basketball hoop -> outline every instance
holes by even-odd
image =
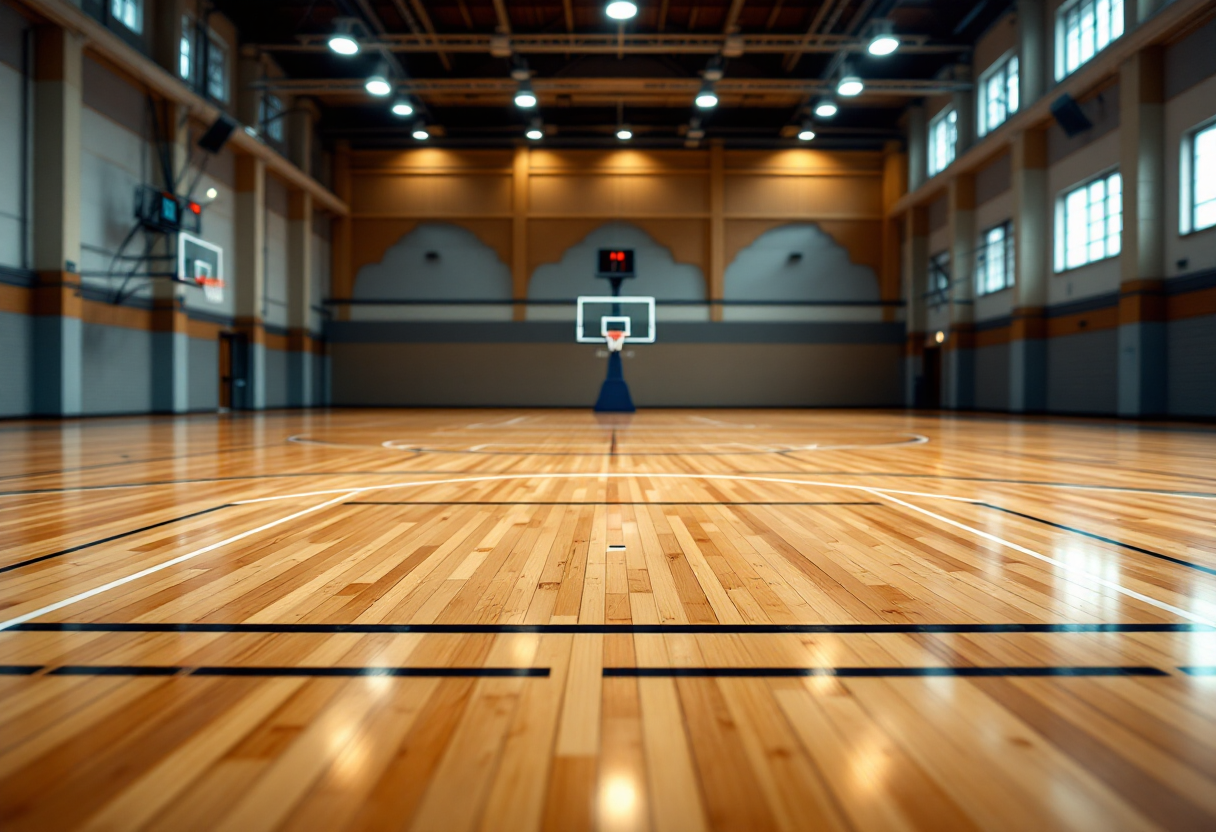
[[[606,330],[605,335],[608,348],[610,352],[619,352],[622,350],[626,336],[625,330]]]

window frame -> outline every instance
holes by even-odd
[[[1016,282],[1016,251],[1012,218],[981,231],[975,254],[975,291],[977,297],[990,295],[1013,288]],[[1002,241],[994,244],[1002,247],[999,255],[1003,271],[1003,284],[996,288],[988,288],[989,278],[987,267],[994,243],[988,239],[992,233],[999,230],[1003,233]]]
[[[928,139],[926,143],[927,159],[927,170],[930,177],[935,176],[948,168],[955,160],[957,151],[958,131],[957,119],[958,115],[957,109],[952,104],[939,111],[930,121],[928,128]],[[949,154],[940,168],[935,167],[935,162],[937,146],[937,128],[944,124],[949,138]]]
[[[1020,109],[1020,60],[1017,48],[1008,51],[992,64],[981,74],[976,92],[977,137],[984,137],[1003,124]],[[988,86],[991,80],[998,75],[1002,77],[1004,116],[994,124],[988,123]],[[1013,68],[1013,87],[1010,87],[1010,67]],[[1012,90],[1013,106],[1009,104]]]
[[[1201,135],[1216,131],[1216,118],[1211,118],[1184,132],[1180,147],[1179,192],[1179,234],[1184,236],[1208,230],[1216,227],[1216,219],[1205,225],[1197,225],[1197,210],[1200,206],[1196,201],[1196,187],[1198,182],[1197,153],[1196,139]],[[1216,167],[1216,157],[1211,162]],[[1206,200],[1204,204],[1209,204],[1213,200]]]
[[[284,124],[286,109],[283,100],[277,95],[264,91],[259,104],[259,130],[267,138],[276,142],[283,142],[285,138]],[[275,106],[271,108],[270,103],[274,102]]]
[[[208,42],[204,76],[199,81],[198,88],[211,100],[226,105],[230,100],[230,74],[228,68],[229,51],[227,45],[214,30],[208,29],[206,37]],[[223,96],[214,94],[212,84],[216,66],[222,75]],[[219,58],[218,63],[216,59],[217,54]]]
[[[928,305],[936,307],[947,304],[950,299],[950,288],[952,280],[950,271],[951,251],[947,248],[929,255],[927,264],[926,277],[926,298]]]
[[[1055,242],[1054,273],[1060,274],[1120,256],[1122,249],[1123,217],[1123,196],[1121,172],[1116,166],[1103,171],[1061,191],[1056,200]],[[1085,258],[1082,262],[1072,263],[1069,258],[1071,210],[1069,203],[1073,196],[1082,192],[1086,195],[1085,215],[1073,225],[1074,229],[1082,224],[1086,230],[1084,241]],[[1105,210],[1101,220],[1105,232],[1098,240],[1094,240],[1093,231],[1096,222],[1091,213],[1094,205],[1093,188],[1099,182],[1104,184],[1102,198]],[[1118,205],[1118,230],[1112,234],[1111,222],[1113,215],[1110,211],[1113,193],[1110,184],[1118,177],[1117,199],[1112,201]],[[1094,247],[1100,240],[1103,252],[1100,256],[1092,256]],[[1110,246],[1112,239],[1116,241],[1115,247]]]
[[[1060,81],[1072,74],[1088,63],[1116,40],[1125,34],[1124,22],[1125,4],[1130,0],[1072,0],[1057,8],[1055,27],[1055,79]],[[1077,16],[1077,44],[1078,56],[1076,64],[1069,69],[1069,29],[1068,20],[1075,12]],[[1085,13],[1087,9],[1093,14],[1089,29],[1092,34],[1092,53],[1082,58],[1083,51],[1081,37],[1086,30]],[[1101,6],[1107,7],[1110,12],[1105,24],[1107,37],[1104,43],[1099,42],[1103,30],[1098,15]]]

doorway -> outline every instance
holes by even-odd
[[[224,411],[231,409],[248,409],[247,394],[248,364],[248,339],[245,333],[224,332],[220,334],[219,353],[219,410]]]
[[[941,347],[933,346],[925,348],[923,358],[923,375],[921,379],[921,392],[917,405],[922,408],[941,409],[942,353]]]

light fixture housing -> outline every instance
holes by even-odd
[[[530,109],[536,106],[538,101],[529,79],[520,81],[514,97],[514,103],[522,109]]]
[[[425,123],[421,121],[417,121],[414,125],[412,132],[412,136],[415,140],[424,141],[430,138],[430,134]]]
[[[387,78],[389,74],[387,65],[382,58],[377,64],[373,72],[365,81],[365,90],[371,95],[377,97],[384,97],[390,95],[393,89],[392,85]]]
[[[900,39],[895,36],[893,24],[889,19],[878,19],[871,24],[871,39],[866,50],[872,55],[882,57],[893,53],[900,47]]]
[[[354,34],[354,28],[353,21],[346,19],[339,19],[337,23],[335,30],[328,40],[328,47],[336,54],[346,57],[358,54],[360,50],[360,45]]]
[[[815,116],[819,118],[833,118],[838,112],[838,106],[834,100],[830,98],[821,98],[815,103],[813,112]]]
[[[864,90],[864,82],[852,69],[850,65],[846,63],[842,66],[839,77],[836,89],[837,96],[846,97],[854,97],[860,95]]]
[[[719,102],[712,83],[707,81],[702,84],[702,86],[695,99],[696,106],[702,109],[711,109],[717,106]]]
[[[629,126],[623,124],[618,127],[616,134],[617,140],[626,141],[632,139],[633,134]]]
[[[529,140],[538,141],[544,137],[543,124],[541,118],[533,118],[525,135]]]
[[[804,142],[812,140],[817,136],[813,129],[813,123],[808,119],[802,122],[801,129],[797,136],[799,140]]]
[[[620,21],[629,20],[635,17],[638,11],[637,5],[629,0],[614,0],[605,7],[605,12],[608,17]]]
[[[414,108],[407,98],[397,98],[391,106],[391,112],[398,117],[408,117],[414,113]]]
[[[214,187],[209,187],[205,193],[206,197],[211,200],[215,200],[218,196],[218,190]]]

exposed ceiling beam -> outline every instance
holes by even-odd
[[[434,25],[426,9],[421,0],[411,0],[414,11],[433,42],[436,32]],[[451,63],[445,51],[437,47],[436,51],[442,64],[446,70],[451,71]],[[408,10],[404,8],[404,0],[392,0],[403,18],[408,20],[407,14]],[[416,24],[412,24],[411,29],[415,28]]]
[[[474,29],[474,23],[465,0],[457,0],[458,9],[466,26],[470,31]]]
[[[689,102],[702,83],[699,78],[631,78],[613,77],[579,78],[533,78],[533,87],[541,97],[573,93],[594,93],[627,97],[631,95],[658,94],[687,95]],[[434,94],[513,94],[517,83],[509,76],[480,78],[399,78],[394,83],[401,92],[421,95]],[[816,79],[728,78],[719,81],[716,87],[719,96],[777,94],[819,94],[831,89],[830,81]],[[868,97],[887,96],[916,97],[970,90],[974,86],[968,82],[932,79],[867,79],[865,92],[859,100],[865,102]],[[352,94],[365,99],[363,80],[358,78],[306,79],[274,78],[253,83],[251,87],[299,94],[336,95]]]
[[[669,0],[661,0],[660,8],[658,14],[657,24],[656,28],[659,33],[664,32],[669,8]]]
[[[567,32],[572,34],[574,30],[574,18],[572,0],[563,0],[563,8]]]
[[[810,43],[817,35],[825,17],[836,2],[848,3],[848,0],[823,0],[802,40],[804,44]],[[803,53],[803,50],[791,50],[783,63],[783,67],[787,72],[792,71]]]
[[[775,24],[783,8],[784,0],[776,0],[767,19],[765,26],[765,31],[771,31]]]
[[[723,29],[723,34],[732,34],[737,28],[737,22],[746,0],[732,0]]]
[[[556,34],[515,34],[508,39],[511,51],[521,53],[614,54],[622,50],[627,54],[718,54],[726,45],[726,36],[719,34],[654,34],[597,33],[572,35]],[[760,54],[765,53],[832,54],[843,51],[860,53],[866,51],[866,41],[850,35],[741,34],[733,37],[731,46],[737,45],[746,53]],[[451,53],[491,53],[494,49],[494,36],[487,34],[386,34],[373,41],[364,41],[365,48],[402,53],[441,51]],[[900,52],[907,54],[956,54],[970,50],[969,45],[930,43],[925,36],[902,35]],[[269,52],[324,52],[328,50],[325,35],[301,35],[295,44],[260,44],[257,48]]]
[[[511,26],[509,16],[505,5],[504,0],[493,0],[493,5],[496,13],[498,24],[498,29],[501,34],[511,34]]]

